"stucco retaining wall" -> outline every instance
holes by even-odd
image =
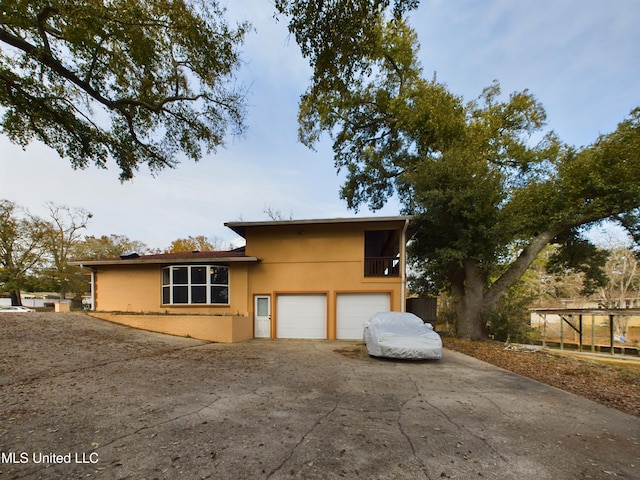
[[[133,314],[98,312],[90,312],[91,316],[112,322],[146,330],[180,336],[186,336],[198,339],[223,343],[231,343],[243,341],[253,338],[253,322],[249,316],[190,315]]]

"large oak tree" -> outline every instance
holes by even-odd
[[[366,47],[356,52],[349,75],[336,82],[322,81],[313,83],[300,101],[300,139],[311,148],[324,132],[332,136],[335,166],[348,172],[341,194],[352,209],[366,203],[374,210],[382,207],[393,194],[399,196],[406,214],[416,215],[410,253],[417,278],[416,287],[434,292],[448,289],[453,297],[457,315],[459,337],[470,339],[487,338],[486,316],[510,287],[514,285],[545,246],[553,242],[562,245],[557,261],[595,275],[596,271],[588,259],[597,251],[580,235],[586,227],[607,219],[619,222],[637,234],[640,193],[640,109],[633,110],[614,132],[596,139],[592,145],[579,149],[565,145],[551,132],[543,132],[546,116],[542,106],[529,91],[517,92],[504,99],[497,82],[487,87],[476,101],[466,102],[435,79],[425,79],[415,56],[418,47],[415,32],[398,16],[391,18],[380,13],[369,27]]]
[[[104,168],[112,158],[119,166],[121,179],[130,179],[141,164],[154,171],[175,165],[182,155],[195,160],[222,144],[227,131],[238,133],[243,131],[244,93],[235,83],[235,72],[240,62],[238,49],[249,27],[245,22],[230,28],[225,20],[223,8],[214,0],[2,0],[0,8],[0,131],[24,148],[35,139],[53,148],[76,168],[83,168],[92,163]]]

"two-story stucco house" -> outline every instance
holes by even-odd
[[[245,247],[229,251],[175,253],[74,261],[91,270],[93,314],[99,317],[141,328],[216,341],[229,342],[260,338],[361,339],[364,321],[378,311],[404,311],[406,271],[405,258],[406,234],[410,217],[374,217],[366,218],[273,221],[259,222],[231,222],[224,224],[246,240]]]

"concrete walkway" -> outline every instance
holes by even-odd
[[[0,478],[197,479],[331,479],[335,478],[392,479],[583,479],[640,478],[640,419],[516,375],[458,353],[447,351],[438,362],[400,362],[370,358],[360,342],[263,340],[230,345],[215,344],[139,331],[107,323],[79,314],[0,314]]]

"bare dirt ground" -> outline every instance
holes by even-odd
[[[448,337],[444,337],[444,345],[448,348],[463,353],[513,372],[592,400],[635,416],[640,416],[640,359],[614,362],[603,362],[588,358],[580,358],[547,350],[531,351],[505,348],[504,343],[492,342],[470,342]]]
[[[362,341],[254,340],[232,344],[220,344],[132,329],[91,318],[85,314],[39,313],[34,314],[0,314],[0,479],[134,479],[322,479],[363,478],[381,480],[426,479],[555,480],[637,478],[640,465],[640,419],[449,349],[439,361],[416,362],[370,358]],[[545,355],[510,353],[507,363],[537,362],[530,367],[554,372]],[[492,359],[500,358],[499,345]]]

